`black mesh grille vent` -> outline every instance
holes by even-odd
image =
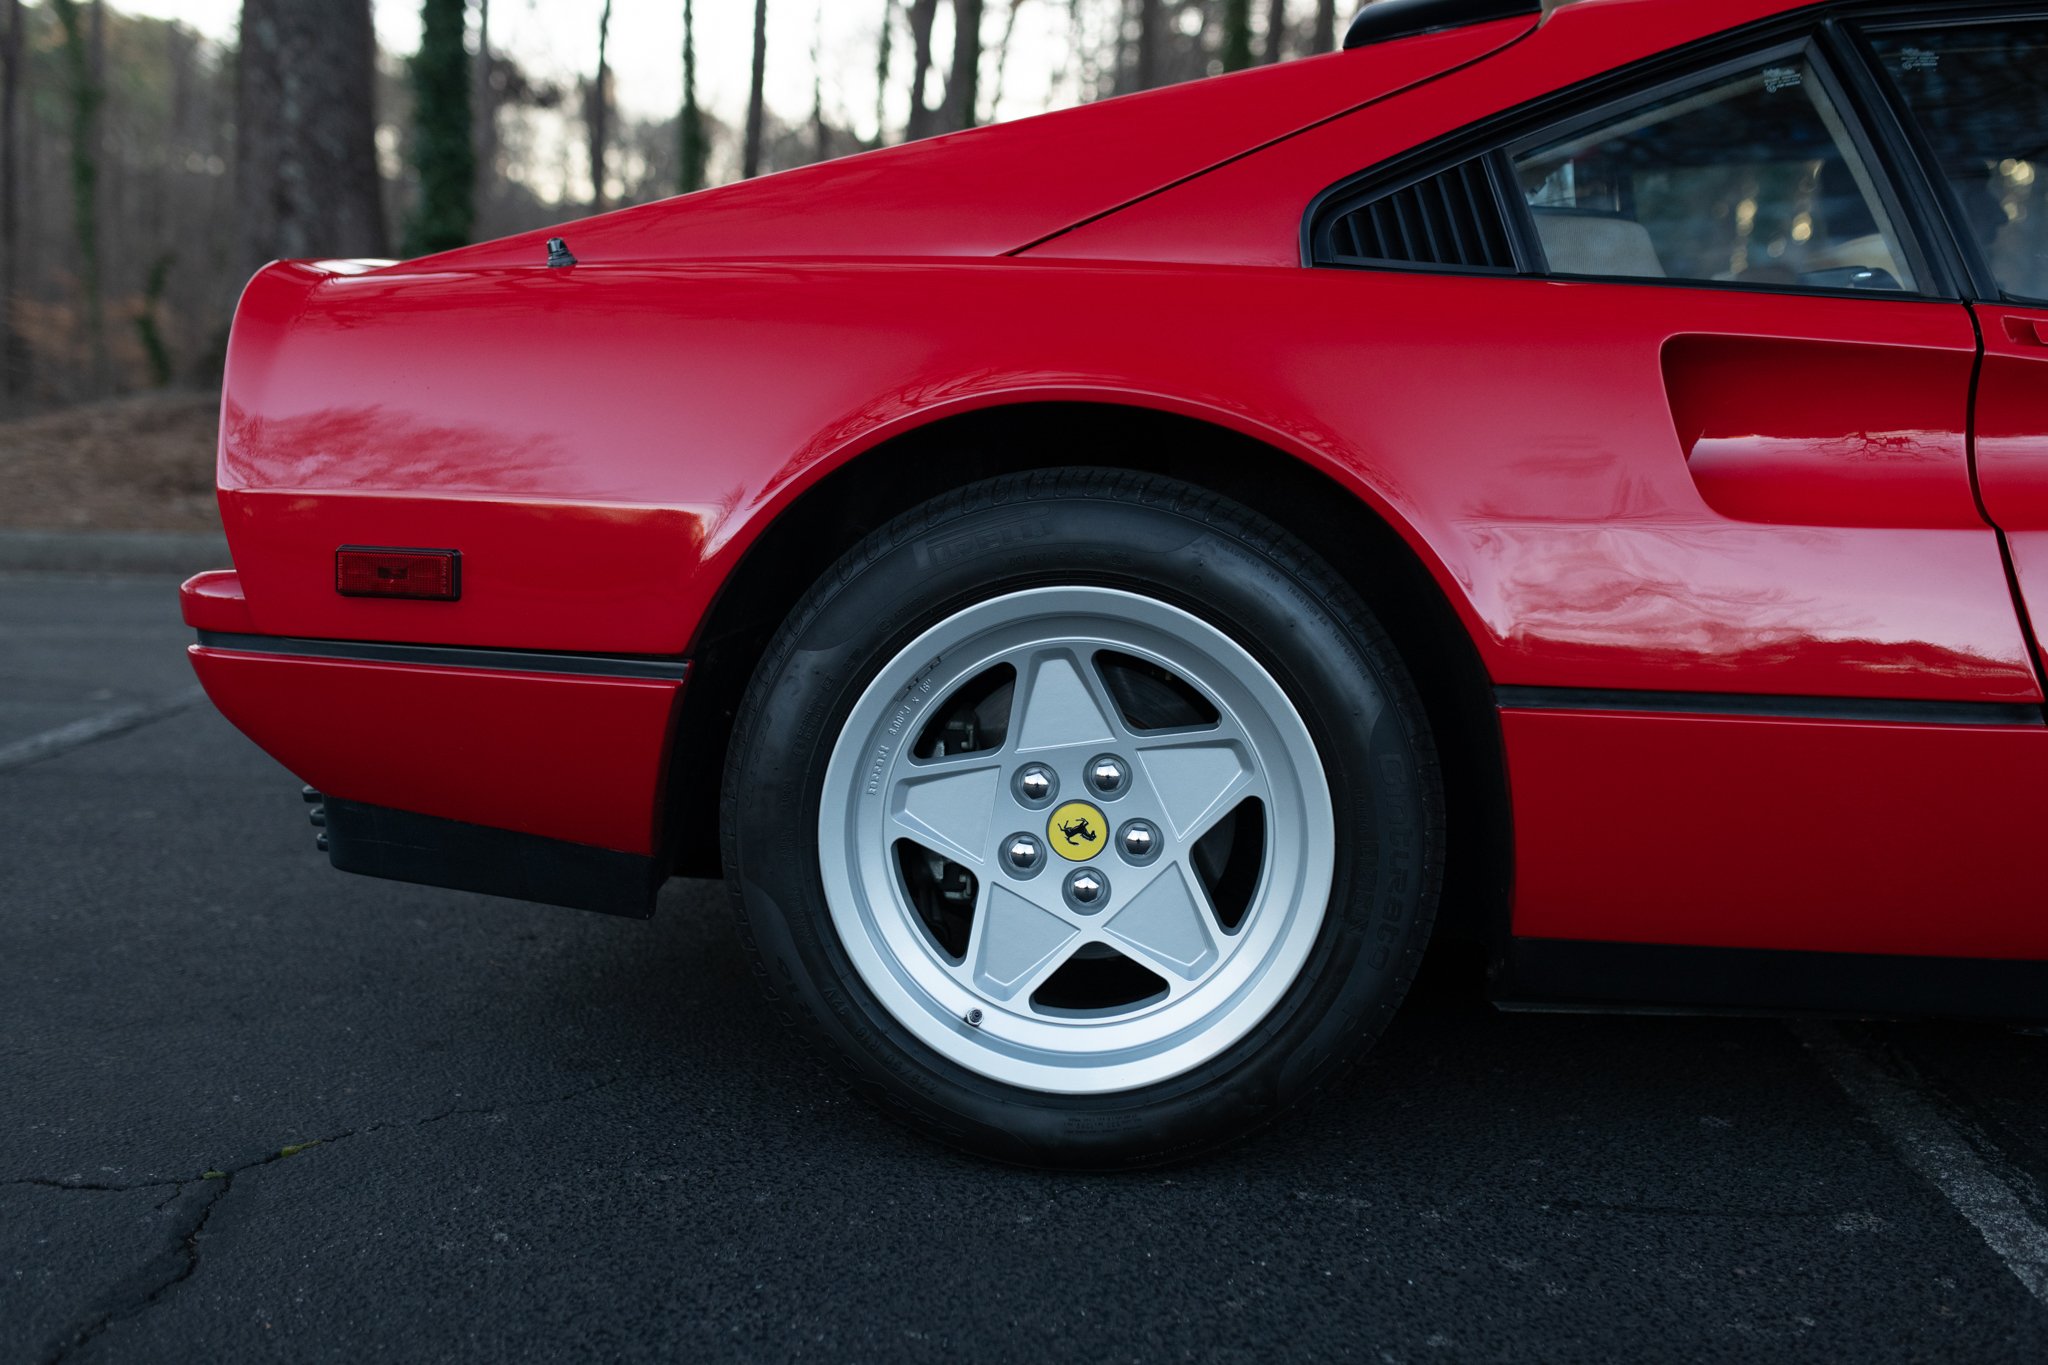
[[[1340,203],[1318,239],[1318,264],[1352,265],[1405,264],[1513,271],[1515,262],[1507,230],[1484,161],[1475,160],[1362,202],[1354,200]]]

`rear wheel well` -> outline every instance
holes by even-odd
[[[670,770],[668,819],[680,875],[719,877],[718,794],[733,717],[770,639],[807,589],[852,545],[912,506],[969,483],[1011,472],[1077,466],[1126,469],[1175,477],[1234,499],[1303,538],[1355,588],[1392,635],[1423,696],[1444,769],[1450,844],[1440,928],[1470,942],[1484,943],[1506,923],[1511,843],[1504,760],[1490,682],[1465,629],[1433,578],[1392,528],[1333,479],[1260,441],[1193,419],[1146,409],[1084,404],[1037,404],[984,410],[940,421],[874,448],[829,475],[788,507],[746,552],[700,627]]]

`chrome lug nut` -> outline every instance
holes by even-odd
[[[1063,889],[1068,905],[1082,914],[1092,914],[1102,909],[1109,899],[1110,887],[1107,878],[1094,868],[1081,868],[1070,874],[1065,881]]]
[[[1057,777],[1048,766],[1034,763],[1024,767],[1017,772],[1013,780],[1014,791],[1020,802],[1030,807],[1040,807],[1050,802],[1058,788]]]
[[[1030,833],[1016,833],[1003,841],[1001,856],[1005,867],[1015,876],[1022,878],[1033,876],[1043,867],[1045,860],[1045,850],[1043,842]]]
[[[1122,825],[1117,837],[1117,845],[1124,858],[1135,865],[1144,865],[1156,858],[1161,846],[1161,839],[1158,829],[1151,822],[1144,820],[1131,820]]]
[[[1105,754],[1092,759],[1087,766],[1087,784],[1096,795],[1105,799],[1112,799],[1123,794],[1129,785],[1130,778],[1127,766],[1120,757]]]

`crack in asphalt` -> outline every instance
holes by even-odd
[[[56,1178],[28,1177],[0,1182],[6,1187],[28,1186],[70,1191],[97,1192],[131,1192],[137,1190],[173,1186],[184,1183],[173,1179],[166,1179],[117,1184],[70,1181]]]
[[[108,1306],[61,1339],[46,1357],[54,1365],[90,1344],[116,1321],[138,1316],[163,1299],[171,1290],[197,1272],[200,1253],[198,1239],[215,1208],[232,1186],[232,1174],[216,1178],[178,1184],[175,1195],[157,1206],[159,1212],[183,1197],[186,1185],[199,1182],[206,1187],[201,1198],[195,1199],[178,1229],[171,1244],[151,1258],[110,1295]],[[139,1302],[123,1307],[139,1294]]]
[[[198,1271],[201,1250],[198,1241],[213,1213],[232,1188],[238,1175],[320,1147],[386,1131],[415,1131],[458,1117],[484,1116],[565,1103],[592,1095],[620,1083],[615,1076],[561,1095],[486,1105],[458,1106],[417,1119],[381,1121],[308,1140],[291,1143],[193,1176],[144,1179],[120,1184],[44,1177],[23,1177],[0,1182],[3,1187],[36,1187],[72,1192],[128,1192],[169,1187],[171,1195],[155,1206],[159,1213],[185,1199],[188,1186],[203,1187],[174,1223],[172,1241],[109,1293],[104,1306],[52,1344],[43,1358],[52,1365],[72,1358],[117,1322],[142,1316]]]
[[[30,1176],[0,1180],[0,1187],[30,1186],[82,1192],[124,1192],[182,1185],[208,1179],[217,1179],[293,1156],[310,1149],[384,1131],[422,1128],[457,1117],[486,1115],[512,1110],[549,1106],[591,1095],[620,1083],[620,1078],[609,1079],[561,1095],[475,1106],[459,1106],[417,1119],[385,1120],[323,1136],[287,1144],[279,1148],[252,1155],[196,1175],[153,1176],[119,1183],[87,1181],[73,1177]]]
[[[154,701],[122,707],[61,726],[0,747],[0,773],[41,761],[97,741],[120,735],[192,708],[205,697],[203,688],[191,686]]]
[[[1796,1220],[1807,1219],[1862,1217],[1869,1215],[1869,1210],[1861,1208],[1734,1209],[1694,1208],[1678,1205],[1634,1204],[1555,1199],[1544,1201],[1539,1207],[1548,1211],[1654,1217]]]

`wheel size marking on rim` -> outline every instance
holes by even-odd
[[[819,863],[832,924],[861,979],[888,1014],[945,1059],[1006,1084],[1052,1093],[1104,1093],[1165,1081],[1217,1056],[1264,1019],[1297,978],[1323,926],[1334,865],[1334,817],[1329,787],[1311,736],[1296,707],[1269,672],[1223,631],[1191,614],[1134,592],[1079,587],[1030,589],[975,604],[939,622],[884,663],[849,712],[827,766],[819,807]]]

